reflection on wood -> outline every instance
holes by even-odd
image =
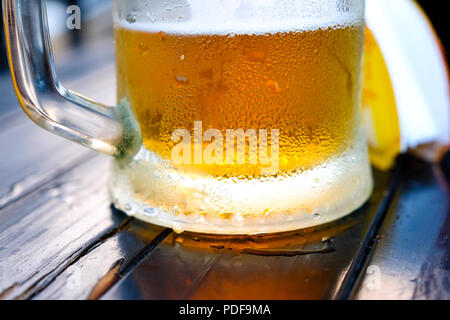
[[[0,257],[0,269],[2,270],[1,293],[14,285],[14,290],[9,292],[8,298],[26,298],[33,295],[44,287],[81,255],[100,243],[109,235],[118,231],[125,220],[124,215],[111,215],[108,195],[106,189],[106,182],[108,174],[109,161],[103,156],[97,156],[68,173],[59,176],[47,184],[43,185],[24,197],[0,211]]]
[[[389,180],[388,175],[377,171],[377,188],[368,204],[357,212],[337,222],[324,226],[289,233],[247,237],[213,236],[189,233],[172,234],[163,242],[134,270],[106,293],[102,299],[322,299],[331,298],[339,287],[340,282],[355,255],[382,198]],[[324,241],[331,241],[336,252],[298,256],[261,256],[242,253],[242,249],[263,250],[317,250],[323,248]]]
[[[389,211],[372,257],[368,264],[370,269],[362,279],[354,294],[354,299],[450,299],[449,272],[450,247],[449,242],[449,225],[450,201],[448,185],[439,167],[430,165],[411,157],[404,157],[401,163],[401,181],[398,193]]]
[[[32,298],[37,299],[95,299],[99,297],[112,285],[120,278],[122,272],[135,258],[137,254],[153,241],[163,228],[145,224],[134,219],[128,218],[128,223],[124,224],[121,230],[108,238],[74,262],[60,274],[41,292]],[[120,216],[123,214],[113,209],[113,214]]]

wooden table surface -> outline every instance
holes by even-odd
[[[277,235],[233,238],[186,233],[176,234],[172,230],[140,222],[114,209],[111,205],[106,187],[110,159],[46,132],[31,122],[20,109],[14,97],[8,74],[0,76],[0,299],[450,299],[450,281],[449,274],[450,242],[448,160],[443,166],[427,164],[411,156],[399,156],[396,168],[389,172],[374,171],[376,186],[372,197],[364,207],[338,222],[315,228]],[[76,65],[65,64],[60,70],[67,69],[64,83],[70,88],[106,103],[114,102],[114,78],[113,55],[104,52],[94,57],[90,48],[73,54],[78,60],[90,56]],[[294,256],[261,256],[245,253],[241,249],[250,248],[302,249],[306,254]],[[83,65],[85,72],[79,72],[79,65]],[[325,247],[329,248],[326,253],[320,251]]]

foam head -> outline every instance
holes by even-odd
[[[358,0],[236,0],[194,0],[148,1],[136,0],[128,1],[116,0],[116,9],[115,22],[122,27],[151,32],[163,31],[167,33],[184,34],[259,34],[279,32],[313,30],[319,28],[326,28],[336,26],[344,26],[362,23],[364,14],[364,1]]]

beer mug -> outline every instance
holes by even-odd
[[[113,8],[119,105],[110,107],[99,104],[63,87],[56,78],[49,37],[44,1],[3,0],[7,44],[13,80],[20,104],[31,119],[43,128],[114,158],[109,186],[112,201],[115,206],[129,215],[151,223],[172,228],[177,232],[188,231],[222,234],[252,234],[282,232],[314,226],[338,219],[356,210],[368,199],[372,190],[372,180],[365,139],[360,120],[361,67],[364,36],[364,0],[115,0]]]

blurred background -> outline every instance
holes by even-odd
[[[107,66],[111,66],[114,60],[114,49],[112,23],[112,0],[47,0],[47,12],[50,32],[58,77],[61,82],[81,93],[100,100],[105,103],[115,104],[115,96],[107,97],[96,96],[95,91],[87,91],[82,85],[73,87],[74,83],[96,70],[100,70]],[[11,80],[9,74],[5,45],[3,18],[1,20],[0,43],[0,118],[10,113],[19,106],[15,99]],[[70,30],[66,27],[67,9],[71,5],[78,5],[81,10],[81,29]],[[107,79],[104,76],[101,82],[108,86],[114,86],[115,79]],[[114,70],[107,74],[114,78]],[[115,87],[108,90],[114,95]]]

